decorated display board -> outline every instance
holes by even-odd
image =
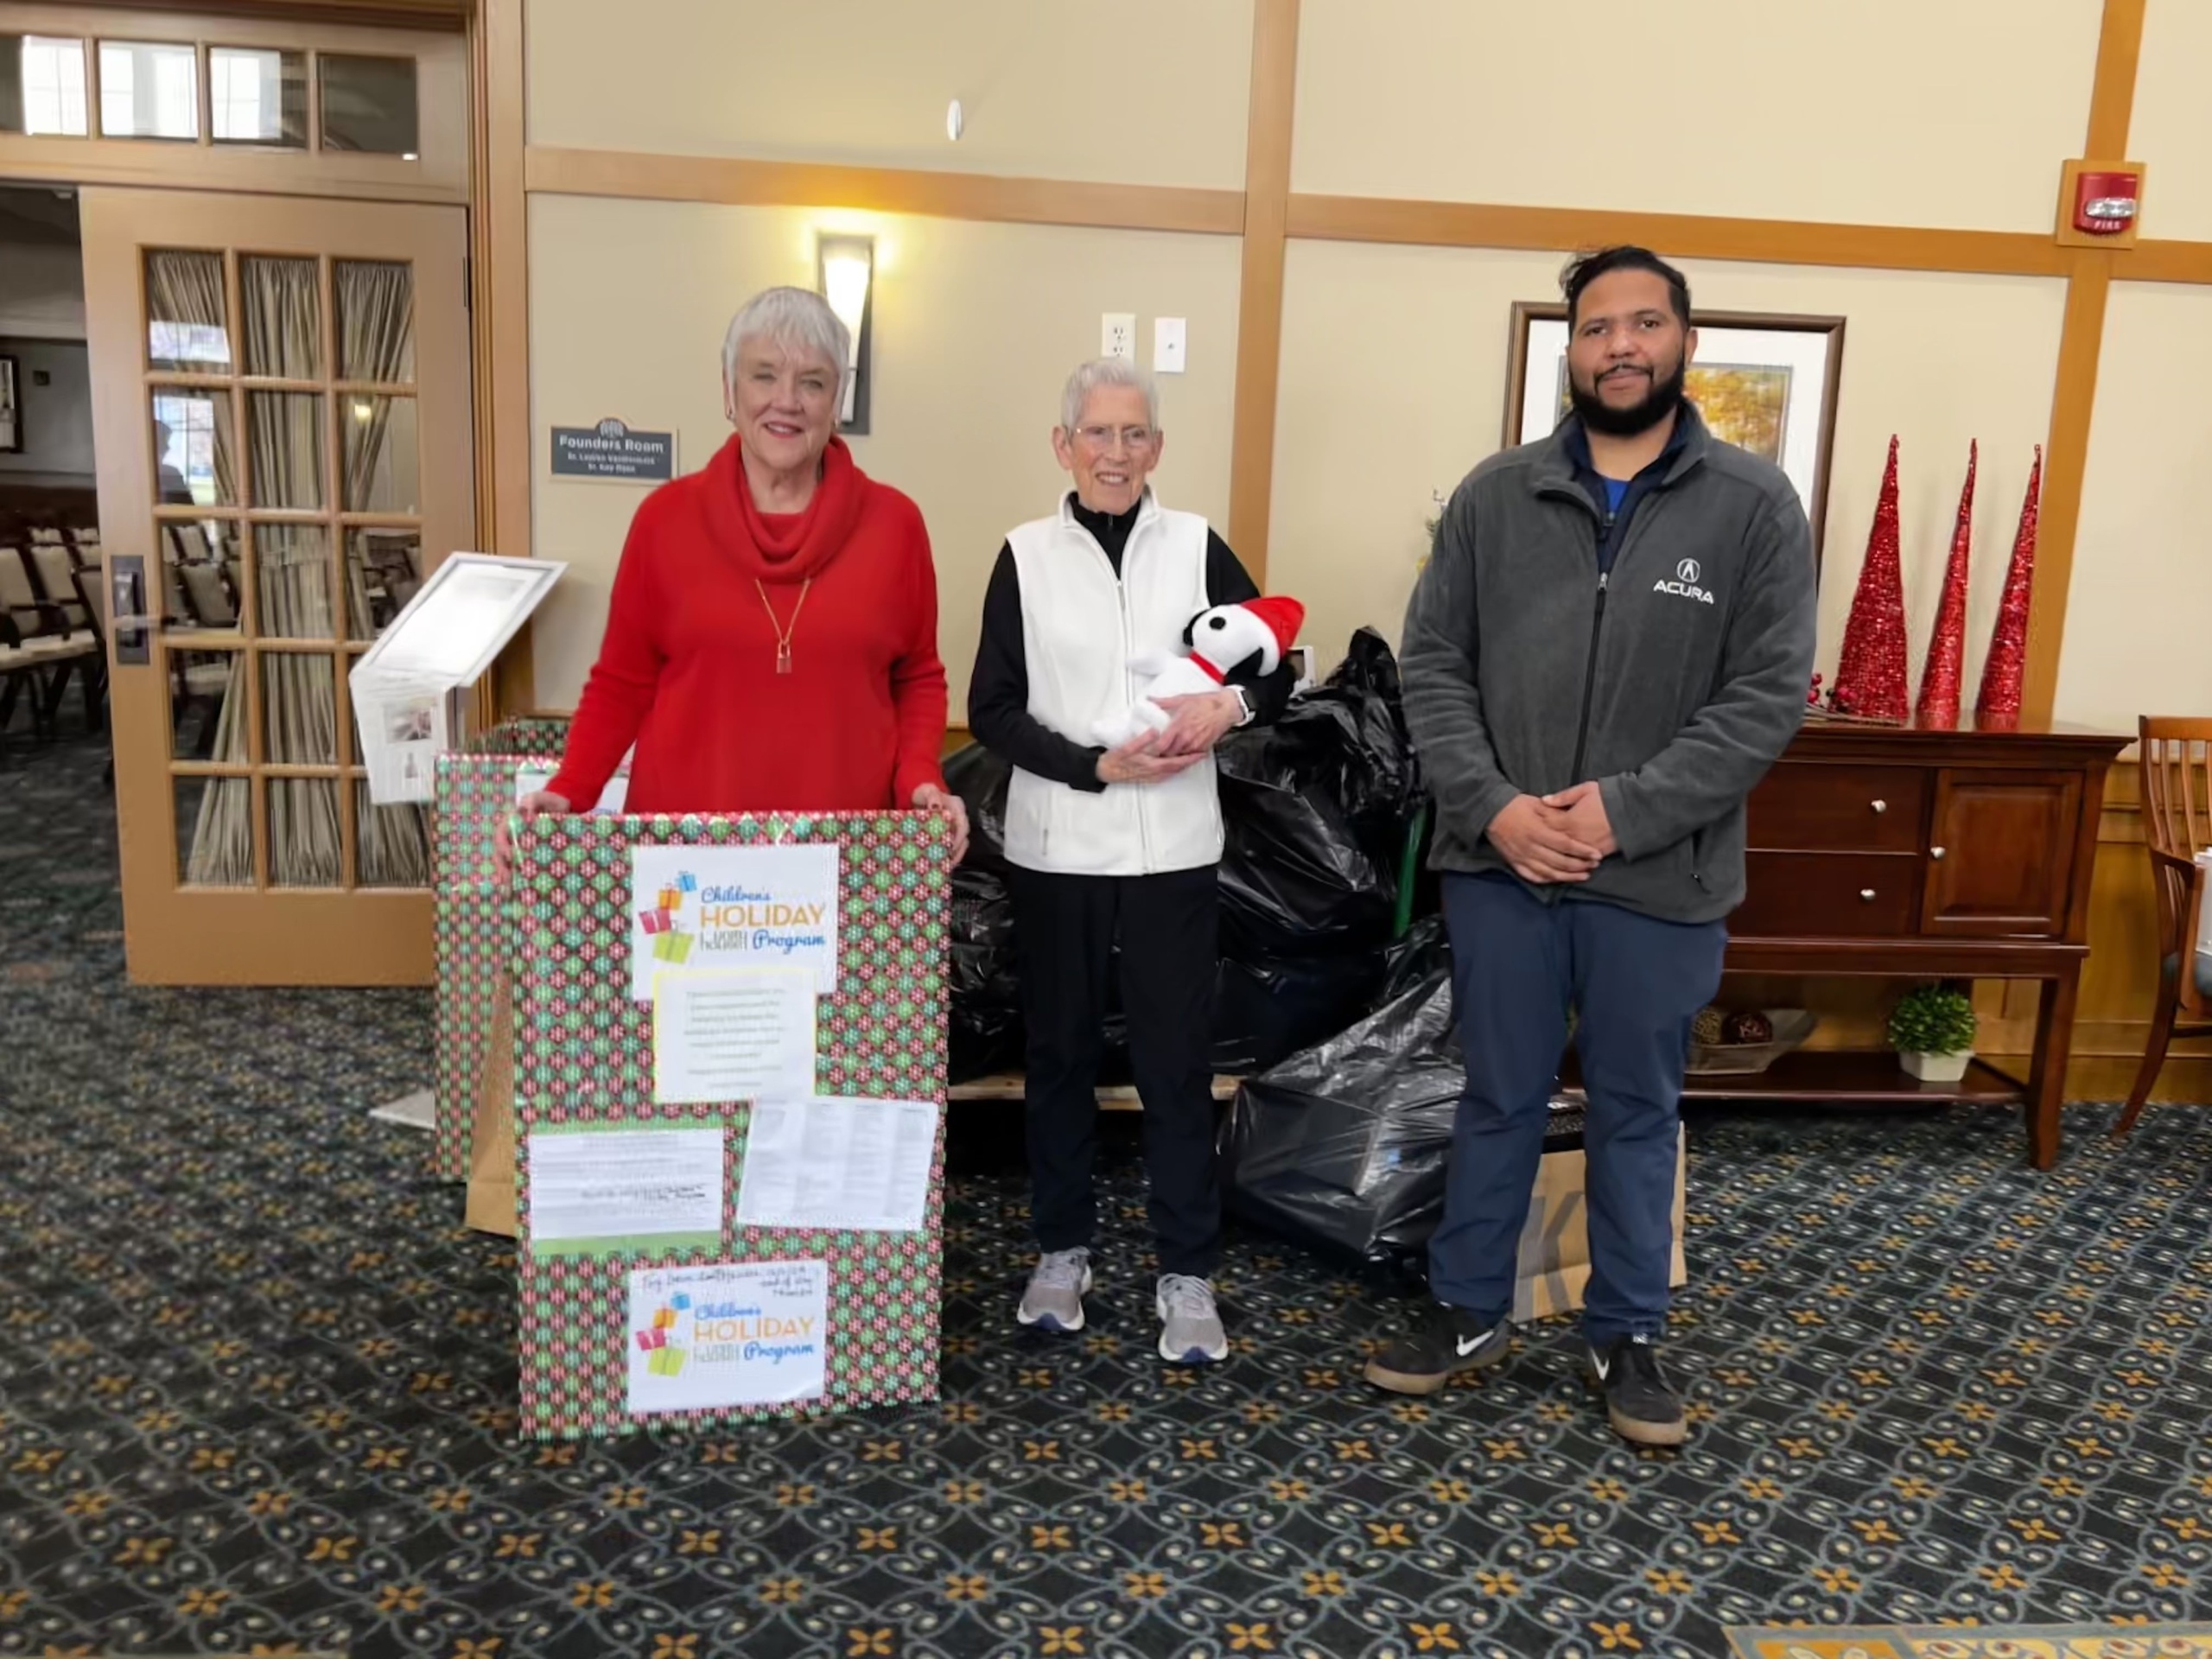
[[[493,841],[499,818],[514,809],[520,769],[531,763],[555,764],[566,744],[567,720],[534,717],[502,723],[469,740],[464,749],[439,756],[433,806],[435,1005],[434,1173],[448,1180],[467,1180],[476,1088],[482,1073],[497,978],[514,960],[514,942],[504,899],[493,883]]]
[[[537,818],[518,840],[515,889],[522,939],[514,1006],[522,1427],[539,1438],[618,1432],[654,1420],[716,1421],[934,1399],[937,1395],[941,1260],[949,830],[938,814]]]

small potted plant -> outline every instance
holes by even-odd
[[[1956,1082],[1961,1079],[1972,1057],[1977,1022],[1969,995],[1963,990],[1938,983],[1914,988],[1900,1000],[1889,1020],[1888,1037],[1904,1067],[1913,1077],[1927,1082]]]

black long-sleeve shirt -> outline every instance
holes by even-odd
[[[1094,792],[1105,789],[1096,770],[1104,747],[1083,745],[1046,727],[1028,712],[1029,689],[1018,569],[1009,543],[1001,547],[987,589],[979,643],[968,699],[969,728],[976,738],[1016,767],[1047,779]],[[1237,603],[1261,596],[1258,588],[1229,546],[1209,528],[1205,586],[1209,606]],[[1140,508],[1115,516],[1094,512],[1074,501],[1076,519],[1096,538],[1119,578],[1122,555]],[[1256,724],[1273,721],[1287,705],[1296,680],[1294,668],[1287,659],[1275,671],[1245,688]]]

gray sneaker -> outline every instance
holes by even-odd
[[[1092,1286],[1089,1251],[1085,1247],[1040,1254],[1017,1309],[1018,1323],[1052,1332],[1069,1333],[1083,1330],[1085,1319],[1082,1297]]]
[[[1165,1274],[1157,1281],[1157,1310],[1164,1326],[1158,1347],[1161,1357],[1171,1363],[1194,1364],[1218,1362],[1227,1357],[1228,1344],[1211,1280],[1191,1275]]]

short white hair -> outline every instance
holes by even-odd
[[[1072,435],[1082,421],[1083,411],[1092,391],[1109,387],[1133,387],[1141,391],[1146,400],[1147,423],[1157,430],[1159,424],[1159,399],[1156,384],[1151,375],[1128,359],[1103,358],[1083,364],[1071,373],[1062,393],[1062,429]]]
[[[721,351],[724,385],[734,386],[741,349],[747,340],[766,340],[792,354],[818,357],[833,368],[839,378],[839,390],[849,365],[851,339],[847,327],[820,296],[802,288],[781,285],[760,291],[741,308],[729,324]]]

